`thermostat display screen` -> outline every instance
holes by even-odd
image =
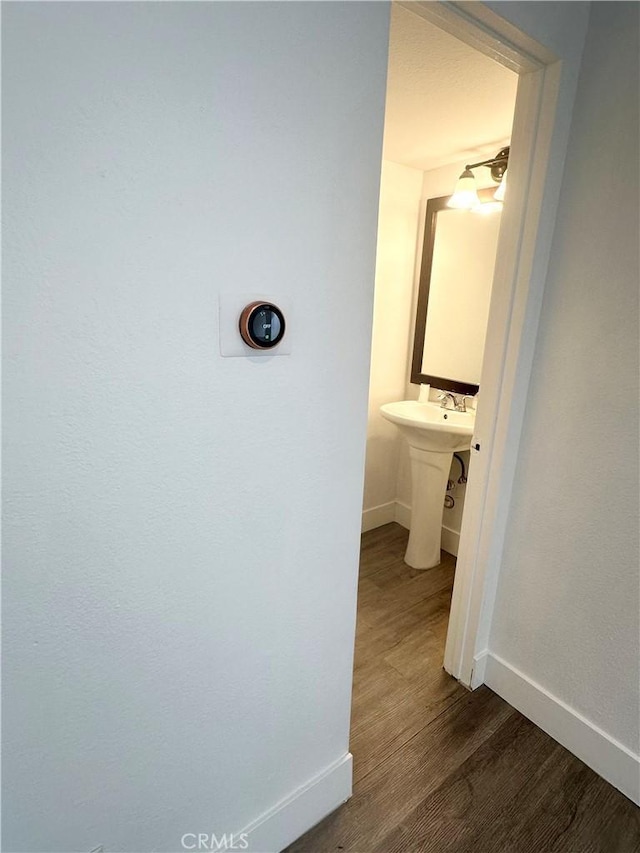
[[[260,302],[254,302],[246,306],[242,311],[239,322],[239,331],[244,342],[249,346],[255,349],[269,349],[277,345],[283,338],[285,331],[285,320],[282,311],[276,306],[270,303]]]
[[[269,307],[263,307],[254,316],[252,322],[252,337],[259,341],[267,343],[280,337],[281,323],[279,315]]]

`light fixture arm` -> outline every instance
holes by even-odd
[[[467,165],[458,180],[453,194],[447,203],[448,207],[455,209],[480,211],[487,212],[492,209],[500,208],[505,196],[506,180],[506,173],[508,165],[510,148],[507,146],[499,151],[495,157],[473,164]],[[492,179],[500,185],[494,194],[495,202],[481,204],[477,193],[475,177],[472,170],[483,166],[490,168]]]
[[[499,151],[495,157],[490,159],[473,164],[466,165],[466,170],[472,170],[479,167],[485,166],[491,169],[492,178],[497,182],[501,182],[503,175],[507,168],[509,156],[510,147],[508,146]]]

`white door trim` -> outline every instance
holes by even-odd
[[[474,442],[480,445],[480,451],[472,454],[444,662],[445,670],[473,689],[483,683],[483,670],[473,671],[487,647],[530,376],[570,126],[571,110],[562,109],[560,104],[573,103],[578,75],[553,54],[479,2],[412,2],[401,4],[519,73],[509,169],[509,193],[503,212],[489,318]]]

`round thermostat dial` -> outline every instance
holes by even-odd
[[[271,303],[257,301],[251,303],[244,308],[240,316],[239,325],[240,334],[244,342],[249,346],[255,349],[269,349],[277,345],[284,338],[285,328],[285,321],[283,313],[278,307]]]

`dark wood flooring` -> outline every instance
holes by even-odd
[[[443,552],[441,566],[425,571],[412,570],[402,561],[408,532],[394,523],[366,533],[362,540],[352,719],[351,750],[354,757],[354,797],[288,848],[286,853],[322,853],[329,850],[350,853],[504,853],[640,853],[640,809],[485,686],[470,693],[441,669],[455,563],[454,558]]]

